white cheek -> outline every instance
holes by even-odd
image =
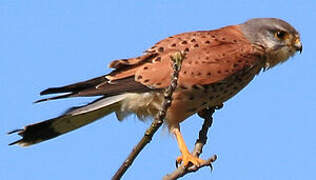
[[[267,49],[272,49],[273,48],[275,44],[274,45],[273,41],[265,40],[264,43],[265,43],[265,47],[269,48]]]

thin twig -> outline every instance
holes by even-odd
[[[218,106],[211,108],[204,109],[198,113],[199,116],[204,119],[204,122],[201,129],[199,133],[199,137],[196,142],[194,147],[193,154],[194,156],[199,157],[202,152],[203,146],[206,144],[207,140],[207,133],[213,122],[213,118],[212,116],[216,109],[220,109],[223,105],[219,106]],[[179,166],[176,170],[171,173],[164,176],[162,180],[174,180],[184,176],[185,175],[194,172],[198,171],[199,169],[203,167],[208,166],[213,170],[212,163],[216,161],[218,155],[214,155],[211,157],[199,166],[192,165],[186,168],[182,166]]]
[[[172,99],[172,95],[175,90],[177,86],[178,77],[182,62],[185,57],[184,53],[178,52],[174,54],[174,55],[170,57],[173,62],[173,68],[174,70],[172,76],[171,83],[166,90],[164,94],[164,99],[163,103],[162,108],[157,115],[151,125],[146,131],[143,137],[139,142],[132,150],[132,151],[120,167],[112,178],[112,180],[116,180],[121,179],[121,178],[127,170],[130,167],[137,156],[142,150],[151,140],[156,131],[160,128],[166,115],[167,109],[170,107]]]

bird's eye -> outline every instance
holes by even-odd
[[[288,33],[284,31],[278,31],[275,33],[275,37],[280,40],[283,40],[287,38],[288,37]]]

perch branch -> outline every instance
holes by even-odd
[[[150,127],[147,129],[143,137],[135,147],[134,147],[129,155],[120,167],[112,178],[112,180],[118,180],[122,177],[129,167],[130,167],[137,156],[142,150],[151,140],[156,131],[160,128],[166,115],[167,110],[171,104],[172,99],[172,95],[175,90],[177,86],[178,77],[182,62],[185,57],[185,54],[181,52],[178,52],[174,54],[174,55],[170,57],[173,62],[173,71],[174,69],[172,76],[171,83],[165,91],[164,94],[164,99],[163,103],[162,108],[156,116]]]
[[[213,118],[212,116],[216,109],[221,109],[222,105],[214,107],[204,109],[198,113],[199,116],[204,119],[204,122],[201,129],[199,133],[199,137],[196,141],[193,153],[194,156],[199,157],[202,152],[203,146],[206,144],[207,140],[207,133],[213,122]],[[208,166],[212,169],[213,169],[212,164],[217,158],[216,154],[212,156],[202,164],[199,166],[192,165],[186,168],[182,166],[179,166],[176,170],[171,173],[164,176],[162,180],[173,180],[182,177],[187,174],[198,171],[199,169],[203,167]]]

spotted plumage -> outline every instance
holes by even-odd
[[[242,24],[224,27],[216,30],[188,32],[172,36],[162,40],[149,49],[141,56],[134,58],[115,60],[110,65],[114,70],[109,74],[85,81],[61,87],[45,89],[41,94],[65,93],[59,96],[43,99],[36,102],[63,98],[85,96],[102,96],[102,97],[84,106],[72,108],[62,115],[58,117],[38,123],[26,126],[24,129],[16,130],[23,138],[11,144],[16,144],[27,146],[50,139],[90,123],[114,111],[120,121],[133,112],[141,119],[154,116],[161,109],[164,89],[171,83],[172,65],[171,56],[178,52],[183,52],[185,56],[179,76],[178,85],[173,95],[173,101],[167,112],[166,121],[170,131],[176,136],[182,155],[177,161],[182,161],[184,166],[191,162],[197,165],[203,161],[192,156],[186,147],[180,132],[180,123],[192,115],[207,107],[219,105],[231,98],[243,88],[263,69],[268,69],[285,61],[297,51],[303,51],[298,32],[289,24],[283,20],[272,18],[259,18],[250,20]]]

